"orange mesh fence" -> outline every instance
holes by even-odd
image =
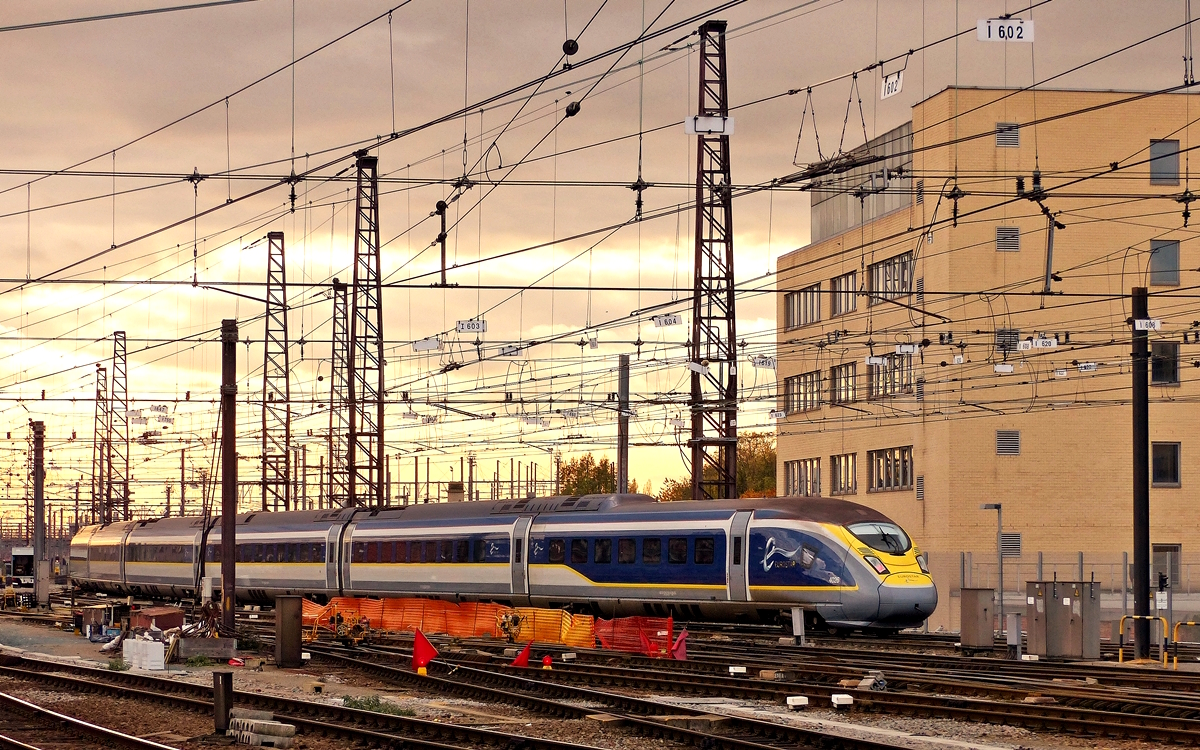
[[[563,629],[560,639],[563,644],[577,648],[594,648],[596,643],[595,626],[595,618],[589,615],[569,615],[570,622]]]
[[[304,626],[310,627],[320,622],[326,622],[330,611],[332,609],[330,605],[320,605],[305,598],[302,602],[302,622]]]
[[[595,621],[595,633],[603,648],[660,657],[669,657],[673,643],[673,618],[653,618],[640,616]]]

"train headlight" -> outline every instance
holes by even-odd
[[[881,575],[885,575],[889,573],[889,571],[885,564],[878,558],[873,556],[865,556],[864,559],[875,571],[877,573]]]
[[[919,567],[922,572],[928,576],[929,572],[926,561],[924,555],[917,555],[916,558]]]

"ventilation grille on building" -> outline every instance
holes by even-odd
[[[924,303],[924,298],[925,286],[923,277],[916,279],[914,283],[916,299],[917,304],[920,305]]]
[[[1021,533],[1001,533],[1001,545],[1002,557],[1014,558],[1022,556],[1022,537]]]
[[[919,179],[916,183],[916,191],[915,204],[923,204],[924,200],[924,181]]]
[[[1015,148],[1020,146],[1019,137],[1019,125],[1015,123],[997,123],[996,128],[996,147],[1002,147]]]
[[[1020,438],[1020,430],[996,430],[996,451],[997,455],[1020,455],[1021,451]]]
[[[916,500],[921,501],[925,500],[925,479],[923,475],[920,475],[915,478],[915,484]]]
[[[1020,334],[1019,329],[1001,328],[996,330],[995,339],[995,343],[997,350],[1003,353],[1012,352],[1018,349]]]
[[[916,380],[915,388],[916,398],[918,402],[924,401],[925,395],[925,377],[919,376]]]
[[[1020,229],[1017,227],[996,226],[995,230],[996,236],[996,250],[1002,252],[1016,252],[1020,250]]]

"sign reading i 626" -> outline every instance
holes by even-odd
[[[987,19],[979,20],[977,24],[977,37],[978,41],[999,42],[1034,42],[1034,25],[1032,20],[1025,20],[1017,18],[1008,19]]]

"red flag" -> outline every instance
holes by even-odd
[[[420,629],[416,629],[414,637],[413,656],[413,666],[414,670],[423,670],[433,659],[439,655],[436,649],[424,635]]]
[[[639,628],[638,632],[641,641],[643,652],[647,655],[653,655],[654,650],[649,640],[644,631]]]
[[[683,661],[687,659],[686,639],[688,634],[687,630],[683,629],[679,634],[671,648],[671,652],[674,659]]]
[[[528,667],[531,653],[532,640],[530,641],[511,663],[510,666],[519,667]]]

